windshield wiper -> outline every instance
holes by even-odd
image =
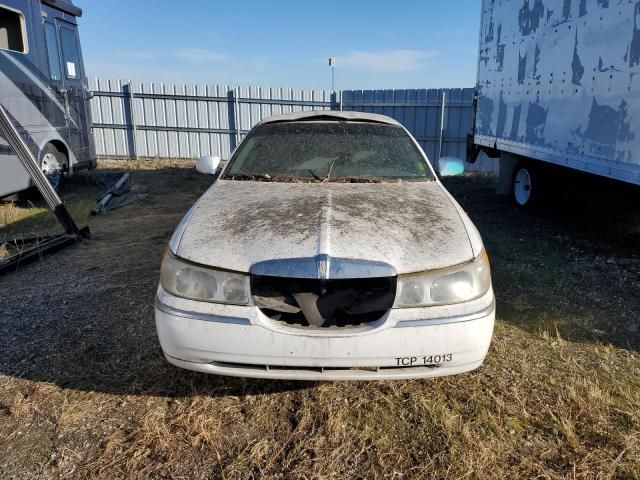
[[[335,159],[331,164],[326,178],[324,181],[327,182],[331,181],[330,180],[334,165],[335,165],[336,161]]]
[[[272,176],[268,174],[263,174],[255,173],[257,174],[241,173],[236,174],[229,174],[225,175],[224,179],[244,181],[250,181],[254,180],[263,181],[269,181],[274,180]]]
[[[385,179],[378,177],[334,177],[325,179],[325,182],[332,183],[384,183]]]
[[[322,178],[318,176],[318,175],[314,173],[312,169],[308,169],[309,173],[312,175],[314,179],[319,181],[323,179]]]

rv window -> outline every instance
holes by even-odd
[[[49,64],[50,78],[57,81],[61,80],[61,75],[60,58],[55,25],[49,22],[45,22],[44,26],[45,32],[45,36],[48,59]]]
[[[0,6],[0,49],[9,50],[25,53],[27,52],[25,37],[24,25],[25,25],[23,16],[17,12]]]
[[[73,79],[80,78],[81,73],[80,71],[79,52],[76,35],[75,31],[65,27],[60,27],[60,37],[61,41],[64,65],[67,78]]]

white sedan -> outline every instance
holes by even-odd
[[[160,343],[168,361],[180,367],[209,373],[247,377],[310,380],[416,378],[455,374],[473,370],[483,363],[491,342],[495,316],[495,302],[488,259],[479,233],[464,211],[444,188],[418,143],[398,122],[385,116],[352,112],[321,111],[269,117],[252,129],[220,173],[217,158],[199,159],[198,171],[216,174],[216,180],[179,223],[163,259],[155,309],[156,325]],[[439,164],[442,176],[463,171],[462,161],[444,158]]]

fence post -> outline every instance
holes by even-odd
[[[123,89],[126,96],[125,109],[125,118],[129,125],[129,147],[131,156],[136,160],[138,160],[137,149],[136,144],[137,132],[135,116],[134,101],[134,96],[131,80],[128,84],[123,86]]]
[[[237,128],[236,124],[235,101],[235,89],[229,89],[227,92],[227,106],[229,145],[229,153],[233,152],[237,145],[236,140],[236,132]]]
[[[445,115],[446,101],[446,93],[443,89],[442,94],[441,105],[440,128],[439,135],[438,158],[438,162],[442,155],[443,144],[444,128]]]
[[[332,91],[331,93],[330,91],[329,105],[329,109],[332,110],[341,110],[338,96],[338,92]]]
[[[234,96],[235,105],[236,125],[236,146],[240,144],[241,140],[241,119],[240,102],[239,104],[240,96],[240,88],[238,85],[235,90],[237,92]]]

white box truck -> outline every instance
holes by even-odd
[[[480,152],[500,158],[499,193],[511,193],[516,203],[524,207],[533,205],[544,196],[545,178],[559,172],[557,166],[589,173],[640,186],[640,0],[482,0],[482,11],[474,127],[468,141],[469,161],[474,162]]]

